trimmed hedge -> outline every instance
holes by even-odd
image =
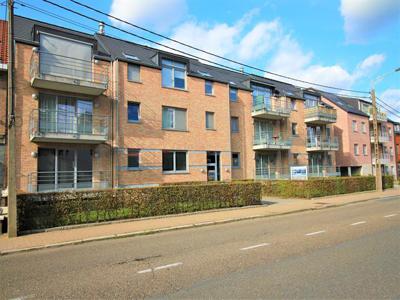
[[[374,190],[375,188],[375,176],[361,176],[357,177],[331,177],[308,180],[303,181],[299,180],[282,180],[262,181],[262,196],[274,196],[288,198],[311,198],[358,192]],[[383,182],[384,188],[393,188],[393,176],[383,176]]]
[[[18,231],[21,232],[69,225],[108,221],[129,218],[135,218],[191,212],[212,209],[244,206],[261,204],[261,182],[241,182],[239,183],[205,184],[197,185],[179,185],[139,188],[133,189],[123,189],[96,191],[80,191],[45,193],[25,194],[19,195],[17,203],[18,211]]]

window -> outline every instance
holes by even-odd
[[[162,164],[163,172],[186,172],[187,170],[187,152],[185,151],[163,151],[162,156]]]
[[[171,107],[163,107],[162,110],[162,128],[164,129],[183,130],[187,130],[186,111],[186,109],[175,108]]]
[[[304,93],[304,98],[306,99],[305,103],[305,107],[308,108],[309,108],[317,106],[320,99],[320,97],[316,95],[310,94],[308,94]]]
[[[388,128],[388,134],[390,138],[392,135],[392,128]]]
[[[140,66],[131,64],[128,64],[128,72],[127,70],[128,77],[128,81],[140,82]]]
[[[205,94],[208,95],[213,95],[213,82],[211,81],[206,80],[205,83]]]
[[[128,122],[139,122],[140,118],[140,104],[135,102],[128,102]]]
[[[361,122],[361,125],[362,133],[366,133],[366,123],[365,122]]]
[[[206,129],[214,129],[214,112],[206,112]]]
[[[238,101],[237,100],[238,89],[236,88],[230,87],[229,92],[229,97],[230,101],[234,102]]]
[[[366,156],[367,156],[367,146],[365,143],[363,146],[363,155]]]
[[[359,155],[359,149],[358,144],[354,144],[354,153],[355,155]]]
[[[295,99],[291,99],[291,109],[293,110],[297,110],[296,100]]]
[[[400,145],[398,144],[396,144],[396,151],[399,155],[400,153]]]
[[[185,89],[186,87],[186,64],[165,59],[163,59],[162,62],[162,86],[164,87],[168,87],[180,89]]]
[[[137,149],[128,149],[128,168],[139,168],[139,150]]]
[[[297,127],[297,123],[292,123],[291,126],[291,131],[293,136],[297,136],[298,134]]]
[[[239,132],[239,118],[237,117],[231,117],[231,132],[235,132],[233,133]]]
[[[232,167],[235,168],[240,168],[240,153],[234,153],[236,152],[232,153]]]
[[[352,122],[352,130],[353,132],[357,132],[357,122],[358,121],[354,120]]]

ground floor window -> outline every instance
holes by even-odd
[[[139,156],[140,150],[136,149],[128,149],[128,168],[139,168]]]
[[[164,150],[162,154],[162,168],[163,172],[172,172],[170,173],[179,172],[185,172],[188,170],[187,165],[187,152],[185,151],[168,151]]]
[[[232,154],[232,167],[235,168],[240,168],[240,153],[234,152]]]

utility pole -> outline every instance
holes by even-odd
[[[14,16],[14,0],[7,0],[8,14],[8,92],[7,98],[8,118],[8,133],[7,135],[8,139],[7,144],[8,148],[7,155],[7,185],[8,197],[7,195],[8,203],[8,236],[9,238],[17,236],[17,210],[16,187],[15,149],[15,104],[14,81],[14,26],[13,22]]]
[[[377,112],[376,98],[375,91],[374,87],[372,87],[371,92],[372,105],[373,127],[374,141],[375,163],[376,188],[377,191],[381,192],[383,191],[382,180],[382,176],[380,158],[379,140],[378,125],[377,115],[378,111]]]

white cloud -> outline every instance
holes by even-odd
[[[400,89],[386,89],[381,95],[380,99],[382,100],[392,108],[391,111],[396,110],[400,112]],[[396,114],[390,113],[389,114],[390,117],[400,122],[400,113],[395,112],[397,113]]]
[[[301,47],[299,43],[290,36],[286,35],[279,44],[276,52],[267,65],[267,70],[277,73],[311,82],[344,88],[350,88],[356,80],[368,76],[369,73],[379,67],[385,59],[384,55],[380,54],[375,54],[368,57],[359,63],[353,72],[347,70],[338,64],[329,65],[313,64],[313,52],[305,52]],[[302,86],[310,86],[305,84]]]
[[[111,6],[110,14],[138,25],[148,27],[157,31],[167,32],[171,27],[181,21],[187,11],[187,5],[185,0],[113,0]],[[120,22],[111,19],[114,24],[118,24]],[[125,26],[122,22],[121,26]]]
[[[341,0],[340,11],[344,19],[344,27],[346,34],[347,40],[351,42],[364,42],[381,28],[399,20],[400,16],[400,0]]]

